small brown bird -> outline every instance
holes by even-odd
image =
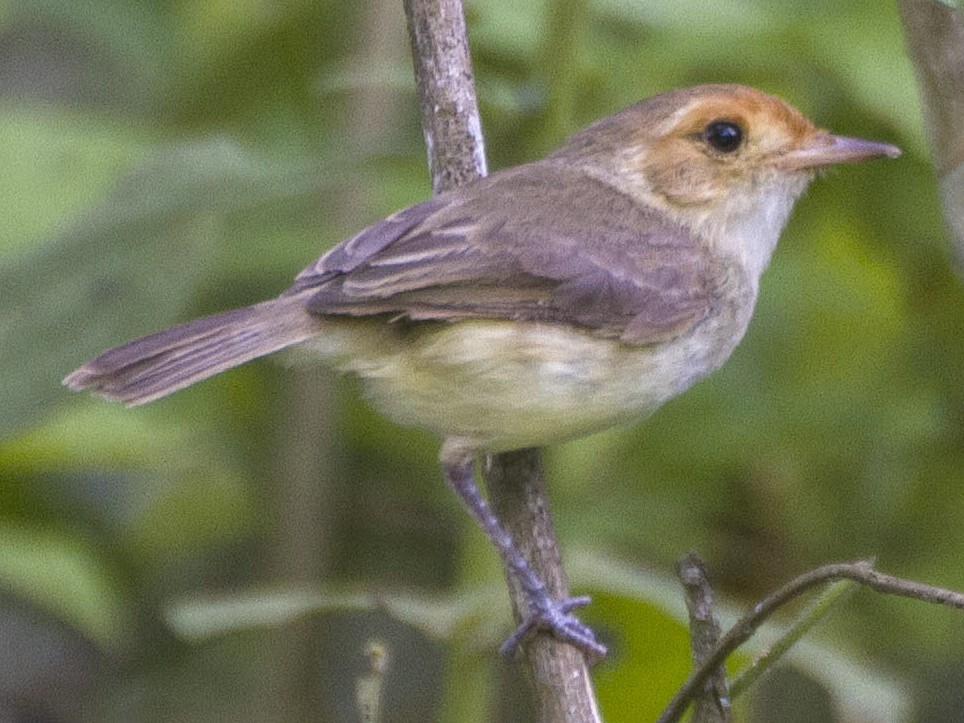
[[[528,597],[529,615],[503,648],[512,653],[527,635],[541,628],[596,655],[606,651],[571,611],[587,599],[553,600],[480,495],[472,474],[479,455],[559,442],[643,417],[723,364],[743,336],[752,314],[760,278],[793,206],[820,167],[901,153],[893,145],[828,134],[778,98],[738,85],[710,85],[672,91],[644,100],[579,132],[547,158],[503,171],[393,214],[338,245],[299,274],[293,286],[273,300],[175,326],[105,352],[65,378],[65,384],[133,405],[148,402],[252,359],[299,344],[363,379],[374,404],[399,423],[428,429],[440,437],[443,475],[497,548]]]

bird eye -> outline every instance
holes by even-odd
[[[714,149],[723,153],[731,153],[738,149],[743,139],[743,132],[739,125],[731,121],[723,120],[718,120],[710,123],[704,128],[703,139]]]

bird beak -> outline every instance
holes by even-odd
[[[897,158],[903,152],[898,148],[890,144],[851,137],[837,136],[824,133],[814,135],[805,145],[781,156],[775,163],[782,170],[802,170],[843,163],[851,163],[881,157]]]

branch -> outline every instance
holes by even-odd
[[[461,0],[404,0],[413,54],[423,126],[434,192],[438,193],[486,175],[483,142]],[[531,449],[489,457],[486,473],[491,505],[525,557],[555,597],[567,597],[567,584],[549,514],[549,507],[538,450]],[[553,723],[588,723],[599,719],[587,666],[581,652],[546,635],[538,635],[524,647],[526,664],[535,686],[541,720]],[[526,603],[510,577],[509,588],[517,621]]]
[[[389,663],[389,652],[383,643],[374,640],[367,643],[364,651],[368,661],[368,668],[366,672],[355,679],[355,701],[361,723],[382,723],[382,701],[385,676]]]
[[[730,694],[733,701],[776,665],[790,649],[832,611],[838,607],[858,589],[858,584],[851,580],[841,580],[831,584],[822,591],[816,600],[794,623],[760,654],[730,683]]]
[[[755,606],[752,611],[735,624],[723,637],[714,651],[686,681],[658,718],[657,723],[672,723],[679,720],[690,702],[699,695],[710,676],[722,666],[727,657],[748,640],[764,621],[779,608],[795,599],[812,588],[822,584],[848,579],[869,587],[880,593],[902,596],[964,610],[964,594],[891,576],[876,571],[870,561],[860,561],[853,563],[830,564],[803,574],[767,597]]]
[[[946,0],[898,0],[897,4],[906,37],[908,53],[913,63],[942,200],[945,218],[954,238],[958,264],[958,273],[964,276],[964,14],[959,4]]]
[[[454,188],[487,175],[485,153],[463,10],[461,0],[404,0],[412,51],[422,123],[433,189],[437,193]]]
[[[692,655],[694,664],[698,669],[707,661],[718,644],[721,632],[719,624],[713,613],[713,591],[709,583],[705,563],[694,553],[688,553],[679,562],[677,571],[684,588],[689,619]],[[693,720],[703,723],[726,723],[732,720],[725,667],[719,666],[709,674],[697,699]]]
[[[552,524],[546,487],[538,450],[530,449],[506,453],[489,458],[486,473],[493,508],[538,576],[542,579],[551,595],[557,599],[568,598],[568,583]],[[593,723],[601,720],[597,707],[586,657],[582,651],[549,635],[540,634],[531,638],[523,647],[525,661],[538,696],[539,720],[545,723]],[[515,619],[521,620],[520,612],[525,610],[525,599],[513,577],[507,576]]]

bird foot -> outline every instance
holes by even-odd
[[[500,649],[501,653],[510,660],[517,656],[522,644],[541,631],[548,632],[558,639],[573,645],[581,650],[594,662],[603,659],[607,652],[606,647],[597,641],[592,630],[572,614],[573,610],[587,605],[590,601],[589,597],[577,597],[554,601],[548,594],[544,593],[530,602],[530,611],[516,631],[504,642]]]

